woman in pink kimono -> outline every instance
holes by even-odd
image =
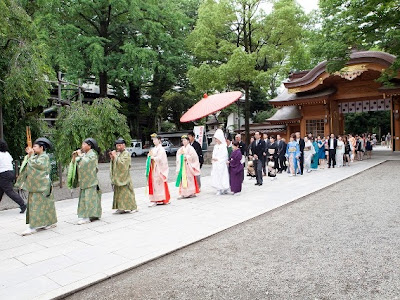
[[[176,187],[179,187],[179,199],[194,197],[199,193],[199,186],[196,177],[200,175],[200,165],[199,161],[198,156],[195,149],[191,146],[187,135],[182,136],[182,146],[177,152],[176,159],[176,172],[177,174]]]
[[[151,149],[149,153],[146,165],[146,174],[148,186],[149,199],[150,201],[149,207],[157,206],[155,205],[159,204],[169,204],[170,196],[167,180],[169,171],[167,156],[165,151],[161,144],[161,139],[156,133],[151,135],[155,147]]]

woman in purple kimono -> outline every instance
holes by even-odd
[[[239,144],[236,140],[232,144],[232,150],[231,157],[229,161],[230,184],[231,191],[234,195],[238,195],[241,191],[242,187],[242,183],[244,179],[244,168],[242,163],[241,162],[242,158],[242,154],[239,148]]]

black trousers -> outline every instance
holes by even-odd
[[[262,159],[257,159],[259,160],[254,160],[253,162],[255,169],[256,177],[258,185],[263,183],[263,170],[264,160]]]
[[[9,197],[21,207],[25,205],[25,204],[23,200],[20,195],[13,190],[14,172],[12,171],[7,171],[0,173],[0,202],[2,198],[4,194],[4,193]]]
[[[336,164],[336,150],[334,149],[330,149],[329,152],[329,156],[328,167],[330,167],[332,165],[333,168]]]
[[[286,171],[287,168],[286,163],[286,157],[284,156],[280,156],[278,159],[278,171]]]
[[[262,161],[262,166],[263,174],[267,174],[266,167],[266,158],[264,155]]]
[[[300,165],[301,175],[303,175],[304,165],[304,152],[301,152],[300,159]]]

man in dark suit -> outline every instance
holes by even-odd
[[[329,155],[328,168],[330,168],[332,164],[333,169],[334,168],[336,164],[336,155],[337,139],[336,139],[334,134],[331,134],[330,137],[329,141],[328,139]]]
[[[285,141],[282,140],[280,135],[277,135],[277,141],[276,141],[278,148],[278,154],[277,152],[278,158],[278,173],[282,173],[282,171],[286,171],[286,159],[285,155],[286,153],[286,149],[287,145],[286,145]]]
[[[243,156],[244,155],[245,157],[246,153],[246,144],[242,141],[241,136],[242,135],[238,134],[235,136],[235,140],[239,143],[239,146],[238,146]]]
[[[251,158],[255,158],[253,162],[255,167],[257,183],[254,185],[258,185],[261,186],[263,183],[263,170],[264,152],[266,148],[266,144],[265,141],[261,139],[261,135],[260,132],[256,132],[254,138],[255,136],[255,139],[251,146]]]
[[[235,136],[235,140],[239,143],[239,146],[238,146],[242,154],[243,160],[243,166],[245,165],[244,160],[244,158],[246,155],[247,148],[245,143],[241,140],[241,136],[242,135],[238,134]]]
[[[201,168],[204,162],[204,159],[202,150],[202,146],[195,140],[195,136],[194,132],[190,132],[188,135],[189,140],[190,144],[195,150],[197,154],[199,159],[200,167]],[[196,177],[199,188],[201,187],[201,184],[200,175],[196,176]]]
[[[300,167],[301,175],[303,175],[304,163],[304,152],[305,144],[304,139],[301,138],[300,132],[296,132],[296,140],[299,144],[301,154],[300,155]]]
[[[266,175],[267,173],[266,169],[267,155],[270,144],[270,140],[268,135],[267,133],[263,133],[262,139],[264,140],[265,144],[264,156],[263,167],[263,174]]]

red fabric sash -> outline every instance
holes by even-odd
[[[170,194],[167,182],[164,182],[165,196],[166,197],[164,201],[162,202],[165,204],[169,203],[170,198]]]
[[[148,178],[149,194],[149,195],[153,195],[153,168],[151,164]]]
[[[195,188],[195,192],[196,194],[200,192],[199,186],[197,180],[197,179],[198,178],[194,177]]]

